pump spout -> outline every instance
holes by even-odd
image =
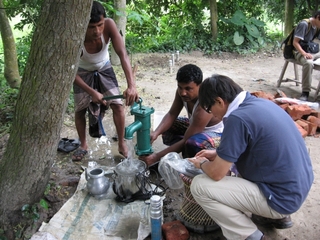
[[[137,131],[142,128],[142,122],[141,122],[138,120],[137,120],[125,128],[125,139],[130,140],[133,138],[133,134]]]

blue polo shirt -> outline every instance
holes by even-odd
[[[225,126],[222,136],[220,145],[217,150],[217,154],[224,160],[235,163],[239,172],[243,178],[256,183],[265,196],[270,207],[282,214],[290,214],[297,211],[301,206],[307,196],[312,184],[314,178],[311,161],[304,140],[291,117],[282,109],[270,100],[263,99],[252,96],[248,92],[243,102],[232,112],[224,122]]]

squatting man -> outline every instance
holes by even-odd
[[[256,223],[262,225],[281,229],[290,228],[293,224],[289,215],[299,210],[306,198],[314,179],[311,161],[304,140],[290,116],[281,108],[271,101],[253,96],[245,91],[229,77],[221,75],[213,75],[202,82],[199,91],[199,105],[209,113],[223,120],[224,128],[219,147],[214,150],[203,150],[196,154],[194,158],[189,159],[197,168],[201,168],[204,173],[194,177],[190,187],[192,195],[197,202],[221,228],[224,236],[228,239],[242,239],[251,240],[270,239],[257,228]],[[241,177],[226,176],[232,164],[235,164]],[[252,218],[243,213],[252,213]]]

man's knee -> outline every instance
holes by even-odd
[[[75,112],[75,118],[79,119],[80,118],[84,118],[86,114],[87,110],[85,109],[78,111]]]
[[[309,69],[313,69],[314,63],[313,65],[313,60],[308,60],[303,64],[303,68]]]
[[[111,104],[110,107],[112,109],[113,113],[119,113],[124,112],[124,108],[123,105],[117,104]]]

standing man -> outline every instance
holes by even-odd
[[[258,98],[245,91],[230,78],[220,75],[213,75],[202,83],[199,92],[199,103],[202,108],[224,122],[224,129],[219,147],[215,150],[203,150],[190,160],[197,168],[201,168],[204,173],[196,176],[193,180],[191,186],[191,193],[199,204],[221,228],[224,236],[228,239],[240,239],[253,240],[268,239],[257,227],[254,223],[281,229],[290,228],[293,224],[289,215],[298,210],[306,199],[314,178],[311,161],[304,140],[298,130],[290,116],[281,108],[269,100]],[[225,175],[232,164],[235,164],[241,177],[230,177]],[[252,219],[245,214],[247,211],[252,213]]]
[[[187,64],[178,70],[176,78],[178,85],[172,105],[168,113],[164,117],[157,128],[151,134],[151,143],[155,141],[161,133],[163,138],[163,143],[170,146],[159,152],[146,156],[140,156],[140,159],[146,162],[150,166],[160,161],[163,156],[170,152],[182,152],[183,157],[188,157],[193,156],[202,149],[209,149],[217,147],[220,140],[221,133],[223,129],[223,123],[215,117],[205,111],[199,106],[198,97],[199,88],[203,79],[203,75],[201,70],[198,66],[191,64]],[[188,114],[188,118],[178,117],[184,107]]]
[[[87,154],[88,145],[86,139],[86,113],[90,102],[96,103],[106,107],[110,106],[113,113],[113,118],[118,137],[118,152],[127,158],[128,150],[124,139],[125,119],[124,109],[121,98],[108,101],[103,100],[103,96],[110,96],[120,94],[117,80],[109,59],[109,45],[111,41],[113,46],[120,59],[121,63],[127,82],[127,88],[123,93],[126,105],[131,105],[138,100],[138,96],[130,63],[122,37],[119,32],[114,21],[110,18],[106,18],[106,13],[104,7],[98,2],[94,1],[92,7],[91,14],[79,63],[79,68],[74,83],[75,115],[75,123],[81,144],[80,148],[74,152],[72,159],[75,161],[81,161],[83,157]]]
[[[308,101],[309,94],[311,90],[312,74],[314,63],[312,62],[320,57],[320,53],[311,53],[309,52],[301,46],[302,43],[312,41],[314,38],[319,37],[320,21],[320,10],[315,15],[309,19],[301,21],[296,27],[294,33],[293,45],[295,49],[294,54],[295,59],[302,65],[302,93],[299,100]]]

